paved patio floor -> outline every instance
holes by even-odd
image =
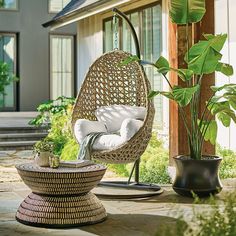
[[[15,213],[22,200],[30,193],[29,189],[20,179],[14,167],[14,164],[19,163],[32,161],[32,153],[29,151],[16,152],[13,151],[9,152],[0,152],[0,236],[16,236],[20,235],[29,236],[53,235],[58,236],[67,235],[71,236],[75,235],[84,236],[94,235],[109,236],[120,236],[124,235],[129,236],[137,236],[156,235],[162,225],[166,225],[171,228],[175,226],[176,218],[184,211],[184,217],[187,221],[191,219],[192,213],[193,200],[188,198],[180,197],[172,191],[171,186],[163,186],[164,190],[164,193],[158,196],[147,199],[129,200],[102,200],[108,214],[107,220],[99,224],[68,229],[50,229],[31,227],[18,223],[15,219]],[[224,190],[216,197],[219,199],[224,199],[226,193],[236,189],[236,180],[234,179],[224,181]],[[104,177],[107,179],[115,177],[109,173]],[[200,208],[202,206],[196,206]]]

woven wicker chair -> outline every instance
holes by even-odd
[[[130,54],[118,50],[114,50],[103,55],[94,62],[89,69],[75,103],[72,116],[72,124],[74,125],[77,119],[81,119],[96,120],[95,113],[96,109],[102,106],[113,105],[113,104],[143,106],[147,108],[147,114],[144,120],[143,126],[140,129],[129,141],[118,147],[112,150],[96,151],[92,151],[92,158],[107,163],[118,163],[118,164],[134,162],[140,158],[147,146],[151,136],[153,120],[155,112],[153,102],[147,98],[150,86],[149,82],[141,65],[137,62],[133,62],[125,66],[119,66],[119,63]]]

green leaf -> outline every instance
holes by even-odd
[[[236,92],[236,84],[226,84],[224,85],[219,87],[215,86],[211,86],[211,89],[215,92],[220,91],[224,89],[225,89],[230,92]]]
[[[236,123],[236,117],[234,111],[230,109],[226,109],[224,110],[223,110],[217,114],[217,117],[222,123],[225,127],[229,127],[230,125],[231,120],[235,121],[233,122]]]
[[[151,99],[160,94],[160,91],[152,91],[148,94],[148,98]]]
[[[121,66],[128,65],[128,64],[136,61],[140,61],[139,57],[135,55],[130,55],[132,56],[129,56],[120,62],[119,66]]]
[[[181,88],[183,87],[174,86],[173,91],[174,100],[178,102],[179,105],[183,107],[188,105],[191,101],[193,96],[200,88],[200,87],[201,86],[197,85],[193,87]]]
[[[171,92],[159,91],[151,91],[148,96],[149,99],[151,99],[156,96],[159,95],[159,94],[164,96],[168,98],[169,99],[174,100],[174,97],[172,93]]]
[[[213,121],[203,121],[202,123],[203,125],[201,129],[201,132],[203,132],[203,128],[207,126],[209,122],[209,125],[206,131],[205,136],[203,133],[202,135],[204,135],[204,139],[206,141],[210,141],[211,144],[215,145],[217,136],[217,128],[218,130],[217,124],[215,120],[211,120]]]
[[[167,59],[166,59],[162,56],[160,56],[158,60],[155,62],[155,66],[157,67],[159,73],[164,74],[168,73],[168,72],[170,69],[169,63]]]
[[[229,127],[231,122],[231,118],[224,112],[220,112],[217,116],[217,117],[225,127]]]
[[[233,67],[231,65],[224,63],[219,62],[216,67],[216,71],[218,71],[226,75],[227,76],[232,76],[234,72],[233,71]]]
[[[155,62],[155,64],[158,69],[164,67],[170,68],[168,67],[170,67],[169,64],[168,60],[166,59],[162,56],[158,57],[160,58]]]
[[[201,21],[201,20],[204,15],[206,11],[205,6],[205,0],[171,0],[170,11],[170,15],[171,19],[174,23],[181,24],[195,23]]]
[[[230,110],[230,105],[228,101],[223,101],[221,102],[217,102],[212,105],[211,105],[208,107],[212,114],[213,115],[215,115],[220,112],[224,110],[228,110],[226,109]]]
[[[180,69],[176,70],[178,74],[178,75],[181,79],[182,80],[185,82],[185,81],[189,81],[192,77],[194,73],[193,72],[192,70],[186,69]]]
[[[223,57],[220,53],[220,52],[226,40],[227,36],[228,35],[225,34],[221,35],[205,35],[205,36],[207,40],[200,41],[196,44],[191,47],[189,51],[185,56],[185,60],[188,64],[188,68],[194,72],[194,73],[199,75],[203,74],[207,74],[211,73],[215,71],[220,59]]]

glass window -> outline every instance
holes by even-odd
[[[73,36],[55,35],[51,35],[50,40],[51,47],[50,58],[51,63],[50,68],[50,73],[51,99],[55,99],[60,96],[64,96],[69,97],[74,96],[73,90],[74,88],[74,53],[73,55],[74,49],[74,40]]]
[[[49,12],[52,13],[56,13],[62,10],[70,1],[71,0],[49,0]]]
[[[131,13],[130,14],[126,14],[131,21],[136,31],[141,47],[141,55],[144,60],[155,61],[157,60],[161,53],[161,7],[159,4],[154,6],[145,8]],[[120,25],[120,40],[121,38],[120,46],[122,50],[127,51],[133,54],[136,53],[134,44],[130,29],[126,22],[122,21],[119,25]],[[110,51],[114,48],[113,41],[113,31],[112,18],[104,21],[104,52]],[[162,90],[162,80],[159,74],[150,66],[145,68],[147,75],[154,90]],[[163,102],[161,96],[154,97],[155,111],[156,109],[155,118],[155,122],[158,126],[162,127],[163,119]]]
[[[18,0],[0,0],[0,9],[13,10],[17,10],[18,6]]]
[[[12,34],[1,34],[0,32],[0,61],[2,62],[6,62],[10,67],[11,72],[15,74],[16,62],[15,48],[16,46],[16,36]],[[16,97],[15,93],[16,93],[15,83],[11,83],[10,85],[6,86],[5,91],[6,96],[0,95],[1,105],[0,109],[3,110],[15,110],[16,105],[15,102]]]

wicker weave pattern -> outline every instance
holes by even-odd
[[[92,158],[109,163],[126,163],[133,162],[139,158],[145,150],[149,141],[151,136],[152,126],[155,111],[153,103],[149,100],[147,98],[150,86],[142,67],[136,61],[126,66],[119,66],[120,62],[130,54],[116,50],[103,55],[92,64],[89,70],[76,100],[72,116],[72,124],[74,125],[77,119],[83,119],[96,120],[95,113],[96,109],[102,106],[117,104],[143,106],[147,108],[147,115],[144,121],[144,124],[136,135],[130,140],[118,148],[111,150],[92,152]]]
[[[56,226],[65,225],[74,225],[85,224],[89,222],[98,222],[106,217],[106,211],[101,203],[94,194],[90,193],[80,196],[66,197],[54,198],[45,196],[41,196],[31,193],[21,204],[17,212],[16,217],[18,219],[33,223],[40,224],[47,224]]]
[[[95,223],[103,221],[106,217],[106,212],[103,206],[96,196],[89,191],[95,187],[104,175],[106,167],[99,165],[93,165],[80,168],[62,168],[54,169],[42,167],[30,163],[28,164],[21,164],[16,166],[18,172],[22,179],[33,191],[21,204],[16,214],[16,219],[21,222],[27,224],[39,226],[56,227],[62,227]]]
[[[19,174],[26,185],[31,188],[34,193],[46,194],[55,195],[63,195],[80,194],[88,192],[92,189],[98,184],[102,177],[105,173],[106,168],[101,165],[94,165],[88,166],[81,168],[61,168],[55,169],[40,167],[35,164],[21,164],[16,166]]]

